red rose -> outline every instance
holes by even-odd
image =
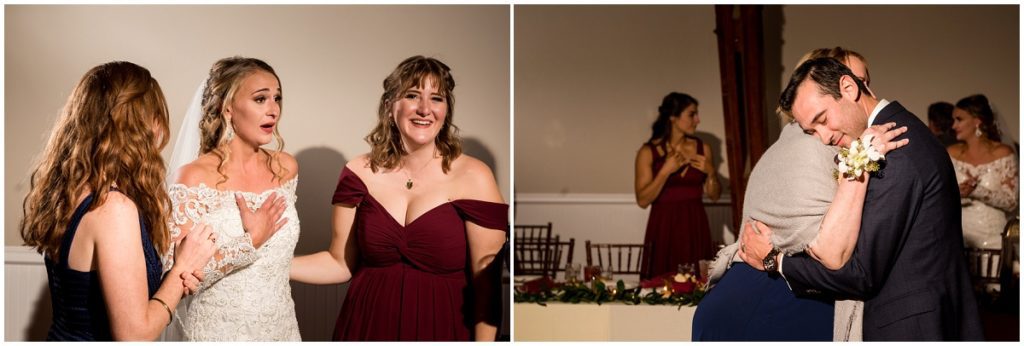
[[[673,282],[672,287],[674,294],[689,294],[694,292],[696,285],[695,283],[691,281],[685,282]]]
[[[640,286],[643,288],[651,288],[662,287],[666,285],[666,281],[673,281],[674,272],[671,272],[653,277],[650,279],[641,281]]]
[[[528,293],[534,294],[539,293],[545,291],[551,290],[555,285],[552,279],[547,276],[528,281],[523,284],[524,290]]]

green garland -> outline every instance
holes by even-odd
[[[514,303],[535,303],[545,307],[547,302],[557,302],[577,304],[583,302],[600,304],[610,302],[619,302],[629,305],[638,305],[642,303],[650,305],[677,305],[681,310],[681,306],[696,306],[706,293],[699,288],[690,293],[676,293],[666,297],[654,291],[641,295],[641,287],[626,289],[623,281],[619,280],[614,288],[610,289],[601,281],[595,279],[589,287],[585,284],[581,283],[557,285],[550,289],[545,289],[538,292],[522,292],[516,289],[514,296]]]

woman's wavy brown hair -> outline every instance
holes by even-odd
[[[222,59],[216,62],[211,69],[203,91],[201,108],[203,113],[200,122],[200,154],[212,153],[218,157],[220,161],[217,170],[221,177],[217,184],[221,184],[227,181],[228,177],[224,171],[224,167],[230,156],[230,152],[226,145],[229,140],[227,136],[228,123],[223,113],[224,109],[233,102],[235,95],[245,78],[258,71],[264,71],[273,75],[281,86],[279,77],[270,65],[259,59],[236,56]],[[288,172],[280,163],[278,154],[283,150],[284,141],[279,132],[279,126],[275,126],[273,132],[277,145],[274,153],[259,147],[260,152],[267,155],[267,167],[279,181]]]
[[[96,197],[88,210],[94,210],[105,202],[110,187],[115,186],[135,203],[158,253],[163,254],[168,249],[169,235],[166,220],[170,202],[164,186],[165,168],[160,151],[169,141],[169,122],[167,105],[160,86],[147,69],[129,62],[111,62],[93,68],[84,75],[72,92],[55,125],[30,179],[30,190],[23,203],[24,216],[20,224],[21,234],[26,243],[56,261],[62,240],[80,194],[87,188]],[[159,131],[159,144],[154,141],[154,125]]]
[[[400,63],[383,82],[384,92],[381,97],[378,110],[378,122],[372,132],[364,138],[371,147],[369,162],[371,170],[376,173],[379,168],[394,169],[399,165],[403,156],[408,154],[403,145],[399,131],[391,116],[395,103],[405,92],[414,87],[421,87],[429,79],[437,85],[438,91],[445,99],[447,104],[447,114],[441,129],[435,140],[437,151],[442,155],[442,169],[446,173],[450,170],[451,162],[462,153],[461,142],[458,133],[458,127],[453,124],[453,116],[455,107],[453,90],[456,84],[447,65],[437,59],[420,56],[413,56]]]

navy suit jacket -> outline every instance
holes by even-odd
[[[876,117],[874,124],[893,122],[909,130],[898,138],[910,138],[908,146],[887,153],[884,167],[872,176],[868,185],[859,237],[851,259],[841,268],[832,272],[804,253],[784,258],[782,272],[795,294],[806,296],[824,295],[840,299],[859,299],[865,301],[863,332],[864,340],[982,340],[983,334],[964,256],[959,191],[950,157],[925,124],[897,102],[890,102]]]

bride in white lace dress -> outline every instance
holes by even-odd
[[[185,339],[196,341],[299,341],[300,337],[289,282],[290,263],[299,234],[299,222],[295,207],[298,166],[294,158],[280,149],[284,145],[276,127],[281,111],[281,92],[279,79],[271,67],[258,59],[235,57],[219,60],[213,67],[202,91],[192,103],[202,105],[187,116],[169,168],[179,165],[183,158],[198,152],[199,156],[179,169],[174,184],[169,187],[173,211],[172,235],[194,223],[208,223],[217,234],[218,252],[203,270],[203,280],[198,292],[187,304],[181,322]],[[196,119],[198,114],[198,126],[191,129],[200,135],[190,141],[199,143],[197,151],[190,148],[186,126],[190,126],[189,118]],[[270,151],[260,147],[276,139],[279,149]]]
[[[1000,138],[999,132],[994,122],[994,114],[985,95],[973,95],[958,101],[953,113],[954,119],[953,128],[960,143],[953,145],[948,148],[959,183],[962,200],[962,221],[965,243],[970,248],[1001,249],[1001,234],[1007,222],[1007,216],[1018,207],[1018,164],[1012,148],[999,142]]]

